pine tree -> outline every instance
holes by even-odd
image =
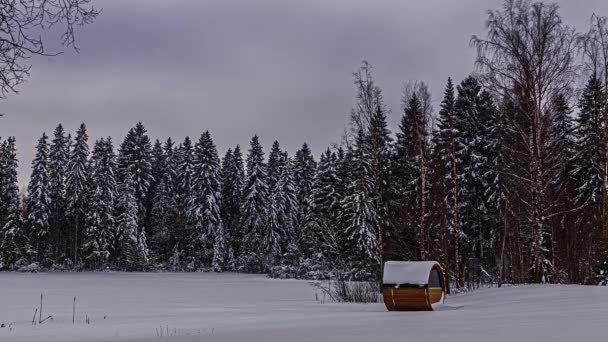
[[[47,141],[48,137],[43,133],[42,137],[38,141],[35,157],[32,162],[32,171],[30,181],[28,186],[27,219],[28,230],[34,243],[36,255],[36,260],[44,266],[51,266],[52,262],[48,259],[50,256],[50,215],[50,199],[49,176],[48,164],[49,154],[49,147]]]
[[[117,196],[117,186],[115,177],[116,167],[116,160],[113,148],[112,140],[109,136],[107,139],[101,139],[96,142],[92,153],[90,165],[91,181],[88,191],[89,204],[85,221],[85,231],[83,247],[83,257],[86,268],[93,269],[101,269],[108,266],[108,262],[110,257],[110,251],[118,249],[114,246],[115,230],[116,232],[114,212]]]
[[[72,152],[70,156],[66,178],[66,192],[68,200],[67,209],[72,228],[69,241],[68,256],[75,265],[79,263],[79,256],[83,238],[83,227],[86,215],[88,186],[90,178],[88,156],[89,158],[88,137],[86,127],[82,122],[77,132]]]
[[[9,137],[6,141],[1,144],[0,153],[0,171],[2,176],[0,179],[0,208],[1,212],[0,221],[0,269],[14,269],[19,265],[24,263],[28,246],[28,242],[23,230],[21,215],[21,209],[17,176],[17,171],[18,163],[14,137]]]
[[[192,238],[199,241],[200,251],[199,262],[203,265],[211,265],[214,271],[223,271],[227,254],[226,236],[220,212],[221,200],[221,173],[220,160],[214,143],[209,132],[205,130],[195,147],[194,171],[193,176],[193,194],[191,208],[197,235]]]
[[[66,179],[69,159],[70,157],[70,143],[61,124],[59,124],[54,133],[54,138],[50,146],[49,163],[50,209],[51,212],[49,220],[51,233],[51,240],[54,247],[54,260],[60,260],[65,259],[70,246],[66,243],[70,238],[69,223],[65,218],[66,204]]]
[[[265,231],[267,216],[268,186],[267,181],[267,167],[264,161],[264,154],[258,138],[256,134],[251,140],[249,153],[247,157],[247,174],[243,192],[243,198],[241,210],[241,228],[244,233],[244,239],[242,249],[243,253],[239,262],[241,268],[256,272],[264,271],[263,256],[264,251],[262,246],[266,245],[263,240],[266,235]]]

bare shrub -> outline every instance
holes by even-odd
[[[324,282],[311,282],[311,286],[315,288],[317,301],[321,303],[328,301],[340,303],[375,303],[380,302],[380,295],[377,282],[338,280],[330,281]],[[321,296],[318,295],[320,291]]]

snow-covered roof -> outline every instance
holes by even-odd
[[[439,264],[434,261],[387,261],[384,265],[384,269],[383,284],[401,284],[424,285],[428,284],[430,272],[434,265]]]

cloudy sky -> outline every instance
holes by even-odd
[[[43,131],[50,135],[60,122],[72,133],[83,120],[88,126],[92,142],[102,136],[113,136],[117,146],[129,128],[139,121],[144,123],[152,137],[164,139],[170,136],[181,141],[185,136],[198,137],[203,130],[210,130],[221,153],[235,144],[247,145],[252,134],[259,134],[267,151],[275,138],[292,153],[306,140],[316,154],[338,139],[346,124],[354,96],[351,74],[365,58],[373,64],[376,78],[392,111],[390,118],[391,129],[396,127],[400,113],[400,95],[403,82],[409,80],[424,80],[430,85],[437,108],[446,78],[451,75],[457,82],[472,71],[475,51],[468,46],[471,34],[484,34],[485,11],[499,5],[499,0],[314,0],[298,1],[276,0],[95,0],[104,11],[94,24],[78,32],[80,54],[69,51],[57,57],[32,59],[31,80],[1,105],[6,116],[0,119],[0,136],[16,135],[20,162],[20,183],[25,185],[36,141]],[[581,30],[585,29],[591,12],[608,15],[608,0],[559,0],[565,21]]]

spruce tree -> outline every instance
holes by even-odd
[[[0,180],[0,205],[2,210],[0,220],[0,269],[14,269],[21,264],[25,264],[27,253],[29,248],[27,238],[23,230],[21,215],[21,208],[18,185],[17,174],[18,163],[14,137],[9,137],[6,141],[2,143],[0,150],[0,168],[2,176]]]
[[[269,189],[273,189],[278,180],[282,165],[283,160],[282,156],[282,152],[280,148],[279,142],[275,140],[270,151],[268,159],[268,185]]]
[[[178,212],[178,196],[177,192],[178,188],[178,155],[175,149],[173,141],[170,137],[165,143],[163,147],[164,170],[160,176],[158,185],[156,191],[152,209],[151,230],[153,233],[150,240],[150,247],[157,261],[164,263],[168,262],[174,247],[176,243],[175,232],[177,228]]]
[[[28,231],[33,242],[36,255],[35,260],[47,268],[53,264],[50,258],[50,199],[49,174],[48,165],[49,154],[48,137],[43,133],[42,137],[38,140],[35,157],[32,162],[32,171],[28,187],[27,218]]]
[[[549,169],[549,197],[561,213],[550,218],[552,244],[547,247],[550,251],[552,265],[554,270],[551,276],[553,281],[562,281],[560,274],[567,271],[568,264],[563,262],[567,257],[568,243],[562,243],[572,239],[570,231],[575,224],[573,216],[569,211],[573,206],[574,194],[574,183],[571,176],[573,165],[574,140],[573,135],[574,124],[571,116],[572,110],[565,96],[561,93],[555,95],[552,99],[550,108],[551,114],[551,122],[547,145],[547,169]]]
[[[390,171],[391,147],[392,139],[391,134],[387,127],[386,114],[386,110],[382,102],[382,97],[378,95],[379,100],[373,113],[370,119],[369,130],[367,134],[367,140],[370,162],[370,168],[369,170],[372,183],[372,188],[370,194],[374,208],[374,212],[377,216],[374,220],[377,224],[377,233],[380,262],[379,277],[382,275],[382,264],[385,248],[384,242],[393,227],[389,215],[389,202],[392,196],[389,186],[390,182]]]
[[[581,283],[589,283],[595,280],[593,276],[601,271],[596,265],[604,264],[606,242],[602,240],[601,232],[605,226],[608,204],[606,193],[605,183],[608,147],[605,129],[605,112],[608,107],[608,102],[606,90],[601,81],[595,76],[591,76],[579,100],[579,115],[576,121],[576,127],[574,133],[576,143],[573,161],[574,165],[572,172],[576,188],[575,202],[577,207],[585,208],[583,212],[579,214],[576,224],[578,228],[578,244],[571,247],[582,256],[580,256],[583,267],[579,266],[575,276]]]
[[[199,251],[199,263],[206,266],[211,265],[214,271],[223,271],[227,254],[226,236],[220,212],[221,200],[221,170],[219,157],[214,143],[209,132],[205,131],[200,137],[194,151],[193,194],[191,208],[196,234],[193,238],[198,241]]]
[[[264,154],[258,137],[256,134],[252,139],[250,145],[249,153],[247,157],[247,174],[243,192],[243,198],[241,210],[241,228],[244,234],[244,239],[239,263],[241,268],[251,271],[258,272],[264,270],[263,255],[264,251],[263,246],[267,216],[268,187],[267,180],[267,167],[264,161]]]
[[[116,167],[116,160],[111,139],[109,136],[107,140],[103,138],[95,142],[90,164],[91,179],[88,194],[89,203],[85,221],[85,231],[83,247],[83,256],[85,267],[89,269],[101,269],[108,266],[110,252],[117,249],[114,244],[115,232],[116,230],[114,212],[117,196],[117,186],[115,177]]]
[[[74,264],[78,264],[80,260],[79,256],[84,234],[83,229],[86,213],[88,201],[87,197],[89,180],[90,181],[88,156],[89,158],[88,137],[86,126],[83,122],[78,129],[68,164],[68,168],[66,178],[66,192],[68,200],[67,207],[67,211],[72,229],[69,235],[68,257]]]
[[[315,230],[319,232],[320,250],[326,262],[334,267],[338,267],[338,261],[341,256],[341,247],[340,235],[344,233],[340,230],[339,215],[341,208],[340,203],[342,199],[338,188],[340,180],[338,178],[337,170],[338,159],[337,155],[328,148],[321,156],[319,161],[316,175],[313,183],[312,198],[312,203],[313,221],[316,226]]]
[[[70,158],[70,143],[61,124],[59,124],[54,133],[54,138],[50,144],[49,164],[50,209],[51,213],[49,218],[51,234],[51,238],[54,249],[54,260],[64,260],[67,256],[67,252],[70,246],[67,243],[70,237],[69,224],[65,215],[67,201],[66,192],[66,181],[69,158]]]
[[[194,270],[195,254],[196,252],[191,237],[195,234],[192,223],[190,205],[192,201],[193,189],[194,149],[190,138],[186,137],[181,145],[177,148],[177,188],[176,192],[177,214],[177,218],[175,226],[175,244],[173,247],[173,252],[171,264],[175,267],[186,267],[190,266],[190,270]]]
[[[295,243],[294,239],[294,223],[297,216],[297,201],[293,176],[293,168],[291,160],[284,154],[280,154],[280,159],[277,179],[270,193],[268,212],[268,225],[267,234],[263,239],[265,244],[267,255],[267,267],[271,267],[280,263],[285,253],[290,250]]]
[[[427,220],[428,216],[428,204],[429,148],[427,138],[427,118],[417,94],[415,92],[406,104],[396,137],[395,151],[392,172],[394,179],[395,192],[394,205],[394,215],[398,218],[396,228],[399,232],[401,258],[425,260],[429,258],[430,240]]]
[[[147,235],[149,239],[157,234],[155,230],[156,226],[153,221],[153,211],[158,193],[158,188],[166,168],[166,163],[163,146],[159,139],[156,139],[151,150],[151,167],[152,181],[149,189],[147,193],[144,205],[145,207],[145,221],[144,225],[146,228]],[[149,246],[151,255],[156,255],[157,252],[153,243]]]
[[[449,268],[455,267],[454,262],[453,252],[448,250],[448,241],[455,241],[454,234],[460,230],[458,214],[458,188],[459,184],[457,171],[458,161],[456,154],[457,145],[456,138],[457,131],[455,127],[456,120],[455,113],[455,96],[453,84],[451,78],[448,79],[438,118],[437,130],[433,134],[433,163],[435,167],[434,174],[434,199],[433,206],[437,209],[438,213],[437,221],[440,239],[442,254],[439,259]]]
[[[120,147],[118,161],[118,179],[121,184],[129,177],[132,179],[134,188],[134,195],[137,201],[139,230],[147,233],[146,221],[147,215],[147,196],[153,185],[154,181],[152,168],[151,143],[146,130],[140,121],[136,126],[130,129]]]
[[[120,186],[120,193],[118,201],[118,206],[120,213],[117,219],[117,229],[121,238],[121,263],[124,268],[129,271],[139,271],[147,269],[148,259],[148,252],[145,232],[139,229],[138,218],[138,202],[135,196],[136,182],[131,178],[131,174],[127,173],[125,178]]]
[[[310,258],[314,252],[314,247],[316,244],[314,240],[318,233],[312,230],[315,227],[310,224],[311,215],[310,208],[310,204],[312,192],[312,187],[316,169],[316,165],[310,149],[307,143],[303,143],[302,148],[296,152],[294,159],[294,179],[296,188],[297,208],[297,216],[295,224],[295,232],[302,244],[298,247],[305,257]]]
[[[356,276],[365,278],[376,277],[379,271],[380,261],[377,213],[375,209],[371,195],[373,188],[373,179],[371,174],[370,155],[368,140],[362,128],[357,135],[353,151],[353,180],[350,185],[351,191],[351,195],[343,200],[342,205],[342,213],[345,217],[346,225],[346,232],[350,240],[356,247],[356,252],[359,257],[355,262],[355,267],[363,273]]]
[[[228,149],[222,163],[222,205],[221,209],[222,217],[229,243],[227,264],[234,268],[234,261],[241,253],[241,248],[243,237],[243,233],[240,226],[241,220],[241,207],[243,199],[244,167],[239,145],[237,145],[234,150]]]

